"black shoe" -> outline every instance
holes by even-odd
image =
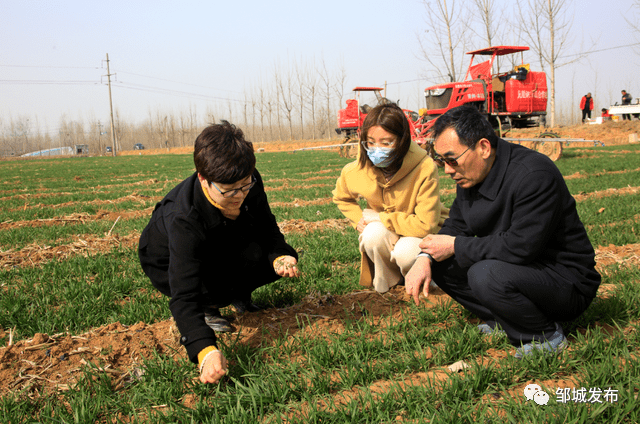
[[[237,313],[252,312],[256,312],[264,309],[264,308],[250,302],[252,301],[247,301],[237,300],[232,302],[232,305],[235,309]]]
[[[205,323],[212,329],[217,332],[229,332],[233,331],[233,329],[228,321],[221,316],[218,309],[214,309],[209,312],[205,312]]]

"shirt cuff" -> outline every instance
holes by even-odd
[[[199,366],[202,366],[203,361],[207,354],[218,349],[217,347],[212,345],[205,348],[200,351],[198,355],[198,360]]]

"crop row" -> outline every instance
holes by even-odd
[[[566,324],[571,347],[557,357],[536,356],[526,361],[513,360],[513,348],[502,337],[484,337],[476,331],[474,318],[440,291],[416,307],[399,288],[383,296],[358,287],[359,258],[356,233],[329,199],[341,167],[349,161],[327,151],[257,155],[273,211],[292,245],[303,253],[300,278],[279,281],[256,291],[254,301],[272,307],[266,311],[234,317],[239,331],[223,336],[221,347],[230,361],[230,374],[217,386],[198,384],[196,368],[190,365],[170,328],[167,301],[153,290],[137,263],[136,237],[146,224],[153,203],[181,179],[193,172],[190,156],[156,156],[0,163],[0,195],[4,200],[0,217],[0,256],[17,261],[0,269],[0,344],[0,413],[0,422],[151,422],[183,423],[291,422],[496,422],[638,422],[640,416],[636,407],[640,377],[638,358],[640,342],[640,274],[635,257],[639,226],[637,211],[639,155],[630,155],[626,163],[610,154],[617,148],[568,150],[558,164],[578,205],[579,212],[595,247],[612,245],[629,250],[598,266],[605,279],[597,298],[579,320]],[[614,388],[618,396],[615,402],[562,404],[555,399],[556,388]],[[546,408],[524,401],[523,387],[532,382],[542,385],[552,398]],[[455,196],[453,183],[442,175],[443,202],[449,206]],[[146,354],[134,355],[134,340],[148,333]],[[77,368],[63,369],[65,354],[85,361]],[[449,371],[448,366],[461,360],[469,367],[460,372]],[[77,344],[65,351],[65,337]],[[51,209],[50,215],[40,215],[40,209]],[[120,344],[110,349],[107,339]]]

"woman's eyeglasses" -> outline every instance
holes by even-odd
[[[239,188],[223,192],[212,182],[210,184],[216,188],[224,198],[227,198],[235,196],[238,192],[248,192],[256,183],[256,181],[252,175],[252,181],[248,184]]]
[[[440,167],[444,167],[445,163],[453,167],[453,166],[457,166],[459,165],[457,161],[459,159],[472,147],[468,147],[465,151],[455,158],[446,158],[436,153],[433,159],[436,164]]]

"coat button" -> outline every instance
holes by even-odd
[[[187,342],[188,338],[186,336],[182,336],[180,340],[182,344],[185,344]]]

